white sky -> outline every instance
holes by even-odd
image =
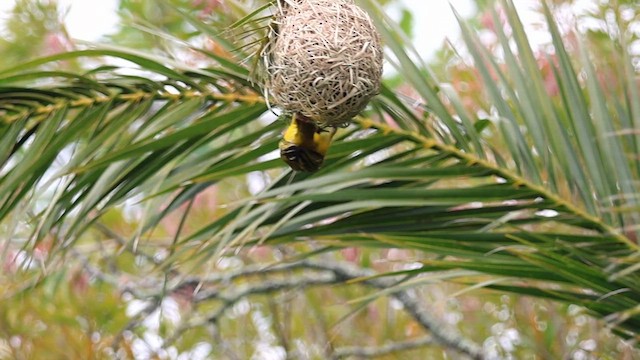
[[[65,18],[68,31],[73,38],[89,41],[95,41],[105,34],[115,30],[115,27],[119,19],[116,13],[118,4],[118,0],[57,0],[61,4],[63,9],[68,8],[69,12]]]
[[[459,35],[458,25],[450,8],[450,2],[461,15],[465,16],[473,14],[474,5],[471,0],[401,0],[414,14],[414,24],[415,44],[417,51],[427,57],[433,54],[442,44],[444,38],[455,38]],[[118,0],[58,0],[62,7],[70,9],[65,18],[68,31],[73,38],[88,41],[97,41],[103,35],[113,31],[118,20],[116,13]],[[14,0],[0,0],[0,15],[2,19],[6,19],[8,12],[13,6]],[[399,17],[399,13],[389,15],[396,19]]]
[[[115,29],[115,25],[118,20],[116,13],[118,0],[57,0],[62,9],[69,9],[66,19],[66,24],[72,37],[83,40],[90,41],[98,40],[104,34]],[[7,17],[15,2],[14,0],[0,0],[0,21],[4,21]]]
[[[452,5],[460,15],[464,17],[473,15],[475,6],[471,0],[431,0],[427,1],[423,0],[400,0],[413,13],[414,21],[413,36],[414,34],[414,44],[418,53],[426,57],[430,56],[442,46],[444,39],[449,38],[454,39],[458,37],[460,32],[458,23],[451,9]],[[390,14],[394,19],[399,20],[394,14]]]
[[[428,60],[442,45],[445,39],[455,40],[459,38],[459,26],[451,9],[452,5],[464,18],[473,15],[475,8],[474,1],[470,0],[398,0],[412,12],[414,17],[414,44],[417,52]],[[101,36],[113,31],[118,20],[116,12],[119,0],[57,0],[63,9],[68,9],[65,19],[68,31],[73,38],[90,42],[99,41]],[[534,48],[549,43],[549,35],[544,31],[534,31],[540,24],[540,14],[532,10],[535,5],[539,5],[541,0],[518,0],[514,3],[528,31],[529,38]],[[585,11],[598,0],[577,0],[572,9],[568,9],[569,13]],[[14,4],[14,0],[0,0],[0,26]],[[400,18],[400,12],[398,8],[389,10],[389,16],[396,20]],[[637,51],[640,52],[640,44]]]

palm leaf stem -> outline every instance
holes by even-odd
[[[533,183],[527,179],[505,168],[496,165],[485,159],[479,157],[474,154],[463,151],[454,146],[438,142],[436,139],[425,136],[415,132],[395,128],[385,124],[372,121],[368,119],[357,119],[357,123],[364,128],[372,128],[387,134],[392,133],[406,138],[416,143],[422,144],[424,148],[431,149],[441,153],[444,153],[461,160],[470,165],[478,166],[483,168],[518,187],[525,187],[551,203],[556,205],[556,207],[570,213],[583,220],[593,228],[606,235],[611,236],[620,242],[626,244],[632,249],[637,251],[640,250],[640,246],[621,234],[618,230],[582,209],[575,204],[550,191],[543,186]]]
[[[11,115],[4,116],[0,116],[3,123],[10,124],[21,119],[35,117],[39,119],[43,119],[64,108],[69,109],[76,109],[89,108],[98,104],[113,102],[118,104],[125,103],[133,103],[147,100],[164,101],[171,101],[175,102],[193,99],[198,99],[220,101],[231,103],[244,103],[250,105],[254,105],[260,103],[265,103],[263,97],[255,94],[224,93],[214,92],[187,91],[176,94],[165,92],[150,92],[142,90],[134,93],[106,95],[91,97],[84,97],[77,99],[56,99],[53,104],[40,104],[33,107],[27,108]]]

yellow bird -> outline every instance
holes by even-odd
[[[283,135],[283,139],[279,142],[280,156],[293,170],[298,171],[314,172],[318,170],[323,163],[326,154],[337,129],[335,127],[321,128],[311,119],[299,113],[295,113],[292,117],[291,121]]]

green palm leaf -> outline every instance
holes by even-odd
[[[54,254],[61,256],[84,240],[111,209],[135,201],[145,215],[134,236],[124,240],[130,250],[151,258],[159,246],[170,250],[170,256],[149,266],[155,275],[180,265],[188,272],[243,246],[313,243],[321,247],[308,254],[347,247],[414,249],[426,255],[412,275],[463,269],[470,272],[452,273],[452,279],[469,285],[471,272],[486,288],[583,305],[591,314],[607,320],[624,337],[637,339],[640,323],[636,300],[640,298],[640,275],[636,266],[639,208],[637,151],[640,133],[628,131],[637,117],[640,101],[632,79],[624,88],[624,101],[609,95],[598,82],[587,48],[577,64],[569,57],[548,7],[545,11],[558,61],[554,68],[561,100],[547,94],[534,56],[511,1],[502,1],[513,35],[498,32],[507,66],[499,66],[469,27],[461,21],[463,36],[497,118],[491,124],[492,138],[478,131],[487,125],[465,109],[456,91],[413,60],[412,47],[374,1],[364,0],[363,5],[372,14],[392,55],[398,71],[428,105],[414,109],[387,87],[372,103],[369,112],[339,133],[322,169],[315,174],[293,173],[272,157],[283,124],[266,118],[267,110],[259,89],[248,80],[250,69],[211,53],[212,69],[189,69],[174,62],[117,49],[98,49],[66,53],[28,63],[0,73],[0,221],[13,233],[25,235],[24,249],[30,249],[47,237],[55,237]],[[245,189],[206,224],[168,244],[153,241],[151,235],[163,219],[216,183],[226,181],[246,182],[248,174],[266,172],[270,180],[263,190],[252,194]],[[81,57],[112,57],[132,63],[134,70],[109,65],[81,75],[52,70],[54,62]],[[220,35],[186,12],[179,13],[201,32],[221,40]],[[631,79],[636,75],[627,58],[621,68]],[[26,219],[30,226],[15,226],[16,219]],[[254,23],[242,18],[236,26]],[[228,50],[238,48],[225,41]]]

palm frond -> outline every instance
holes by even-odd
[[[461,283],[469,283],[470,273],[488,288],[580,304],[628,338],[638,338],[640,314],[635,310],[640,293],[640,274],[634,265],[637,257],[638,181],[640,132],[633,131],[640,103],[628,57],[622,70],[629,75],[624,102],[608,94],[598,82],[586,49],[579,64],[570,59],[548,7],[545,11],[558,61],[554,68],[560,99],[547,94],[533,53],[511,1],[502,1],[513,35],[498,30],[506,65],[500,66],[463,21],[462,33],[491,104],[493,138],[480,131],[487,122],[466,111],[453,87],[436,79],[407,49],[411,47],[374,1],[364,0],[392,54],[391,62],[427,104],[416,108],[387,88],[372,102],[370,111],[338,134],[322,170],[312,174],[290,172],[267,155],[275,149],[281,124],[263,119],[268,107],[248,78],[250,69],[215,54],[212,69],[189,69],[173,62],[113,49],[90,50],[61,54],[0,72],[0,164],[0,220],[23,238],[25,249],[47,237],[54,237],[57,250],[63,251],[76,244],[111,208],[133,201],[146,213],[134,236],[119,244],[151,259],[158,248],[171,250],[167,257],[150,265],[150,273],[168,271],[179,263],[186,273],[243,246],[313,243],[315,252],[345,247],[406,248],[424,252],[425,258],[414,274],[465,269],[450,276]],[[213,183],[232,180],[244,182],[255,171],[265,172],[269,180],[262,191],[250,193],[246,188],[219,208],[218,216],[200,228],[164,243],[150,236],[166,216],[192,201]],[[135,63],[135,70],[111,66],[80,75],[48,70],[54,60],[108,56]],[[238,47],[188,13],[179,14],[230,51]],[[27,213],[28,226],[10,221]]]
[[[113,50],[88,50],[57,55],[2,72],[3,142],[10,146],[3,147],[3,176],[0,185],[1,196],[0,217],[5,218],[22,203],[49,201],[48,208],[31,208],[31,214],[40,224],[29,238],[40,239],[56,227],[64,224],[65,231],[56,235],[66,240],[59,244],[64,247],[71,244],[76,234],[106,209],[138,194],[151,194],[151,190],[168,178],[175,183],[185,178],[184,173],[176,174],[179,167],[200,160],[200,170],[211,169],[216,165],[243,156],[248,146],[262,143],[267,134],[275,134],[277,126],[253,126],[260,131],[247,131],[247,125],[259,119],[266,109],[261,98],[246,80],[242,82],[221,66],[216,72],[173,70],[155,60],[130,53]],[[136,69],[110,67],[83,75],[34,70],[63,59],[107,56],[134,62]],[[262,153],[270,151],[268,147],[259,147]]]

